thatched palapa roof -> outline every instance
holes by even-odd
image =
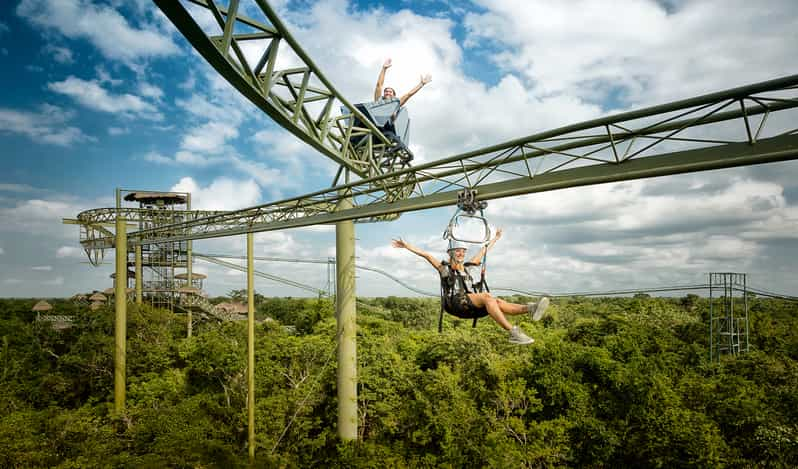
[[[107,297],[103,294],[99,292],[95,293],[89,297],[89,300],[95,302],[102,302],[107,301]]]
[[[51,305],[47,302],[43,300],[41,300],[34,305],[32,309],[33,312],[36,312],[49,311],[53,309],[52,305]]]

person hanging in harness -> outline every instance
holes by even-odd
[[[484,254],[502,237],[502,230],[498,229],[495,236],[468,262],[465,261],[467,247],[464,242],[450,241],[447,251],[449,261],[440,261],[430,254],[401,239],[392,240],[393,247],[405,249],[425,259],[438,271],[443,289],[441,301],[446,312],[463,319],[489,316],[509,333],[509,342],[516,344],[532,344],[534,340],[526,335],[518,326],[512,326],[505,315],[530,314],[532,320],[537,321],[542,319],[549,303],[549,298],[543,297],[540,301],[524,305],[512,303],[496,298],[486,291],[481,291],[468,272],[468,267],[481,265]]]

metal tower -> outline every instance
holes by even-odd
[[[192,285],[188,285],[187,274],[175,272],[179,270],[188,270],[189,249],[187,240],[157,244],[141,245],[141,256],[140,269],[136,268],[136,252],[128,252],[128,266],[142,272],[142,293],[145,301],[154,306],[174,311],[179,302],[180,294],[186,292],[185,287],[193,287],[196,282],[201,289],[201,279],[193,278]],[[184,218],[181,212],[190,210],[190,194],[181,192],[163,192],[118,190],[117,198],[118,208],[121,208],[122,201],[137,203],[139,209],[148,212],[148,216],[139,218],[137,225],[139,229],[151,229],[182,222]]]
[[[710,361],[718,361],[722,354],[736,355],[749,351],[749,336],[747,275],[743,273],[709,273],[710,305]],[[735,302],[739,303],[735,311]]]

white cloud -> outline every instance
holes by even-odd
[[[226,101],[223,94],[212,97],[207,97],[197,93],[192,93],[188,99],[176,99],[175,102],[177,106],[194,116],[199,118],[217,122],[222,122],[231,126],[236,126],[241,123],[244,117],[240,107],[241,102],[237,99],[233,102]],[[194,75],[191,75],[192,79],[196,82]],[[192,90],[196,87],[196,83],[192,86]]]
[[[43,285],[54,286],[61,286],[65,284],[64,280],[65,280],[63,276],[59,276],[55,278],[47,281],[43,281],[42,283]]]
[[[158,164],[165,164],[167,165],[176,163],[174,159],[167,157],[155,151],[151,151],[144,155],[143,159],[146,161]]]
[[[3,283],[7,285],[17,285],[22,283],[23,282],[19,279],[13,278],[7,278],[3,280]]]
[[[208,122],[204,124],[194,128],[184,137],[181,143],[181,147],[186,150],[191,151],[216,154],[225,150],[227,141],[237,137],[238,133],[237,129],[232,126],[218,122]]]
[[[235,180],[225,177],[217,178],[207,187],[200,187],[195,180],[190,177],[184,177],[170,189],[171,191],[188,192],[192,193],[192,208],[204,210],[233,210],[253,206],[260,202],[261,194],[258,184],[253,180]]]
[[[117,86],[123,83],[123,80],[117,79],[112,78],[109,72],[105,68],[102,64],[95,66],[95,71],[97,79],[101,85],[106,83],[112,86]]]
[[[178,151],[175,155],[174,162],[181,163],[193,166],[206,166],[212,163],[214,161],[201,155],[187,151]]]
[[[0,35],[6,33],[10,31],[10,29],[5,23],[1,22],[0,23]]]
[[[42,191],[42,190],[26,184],[18,184],[0,183],[0,192],[15,192],[19,193],[36,192]]]
[[[53,270],[53,267],[49,265],[44,265],[42,266],[33,266],[31,269],[35,271],[44,271],[48,272]]]
[[[82,259],[85,255],[84,251],[80,248],[72,246],[60,246],[56,251],[56,258],[69,258]]]
[[[8,207],[0,207],[0,219],[5,220],[0,226],[0,232],[11,232],[41,235],[56,236],[67,239],[76,239],[78,229],[74,226],[62,224],[62,218],[73,218],[79,213],[87,208],[83,205],[75,202],[63,196],[60,200],[30,199],[16,202],[14,206]]]
[[[501,52],[490,55],[504,71],[520,73],[535,91],[542,94],[563,93],[597,102],[611,95],[626,97],[631,103],[656,102],[713,91],[793,73],[797,61],[789,45],[798,42],[798,7],[791,0],[768,0],[754,5],[742,0],[709,0],[683,3],[669,12],[661,2],[650,0],[625,0],[614,2],[611,9],[602,0],[581,0],[577,2],[498,0],[478,2],[486,11],[467,15],[465,23],[470,33],[468,45],[475,46],[487,43],[502,46]]]
[[[156,100],[160,100],[164,95],[163,91],[160,87],[147,83],[143,82],[139,84],[139,93],[143,96]]]
[[[108,6],[96,4],[90,1],[80,0],[66,2],[55,0],[24,0],[17,6],[16,13],[37,26],[56,31],[65,36],[73,39],[80,38],[89,40],[106,58],[128,62],[143,58],[174,55],[179,50],[169,35],[155,25],[139,20],[139,27],[134,26],[119,12]]]
[[[261,187],[269,187],[273,192],[272,197],[276,197],[276,190],[279,188],[298,188],[301,182],[294,178],[288,177],[281,171],[277,169],[269,167],[263,163],[246,160],[233,156],[231,158],[233,166],[243,173],[249,175],[255,179]]]
[[[74,63],[74,58],[71,50],[65,47],[57,46],[49,44],[44,47],[43,51],[52,57],[52,59],[61,64],[68,65]]]
[[[163,120],[163,116],[154,105],[145,101],[138,96],[126,93],[120,94],[112,94],[102,87],[97,80],[87,81],[70,75],[68,78],[60,82],[48,83],[48,89],[71,97],[84,106],[98,111],[129,116],[137,116],[148,120],[159,121]]]
[[[130,129],[125,127],[113,127],[113,126],[108,128],[108,134],[112,136],[116,136],[129,134],[130,133]]]
[[[23,135],[34,141],[60,146],[69,146],[80,142],[94,141],[95,139],[85,134],[78,128],[68,125],[69,121],[74,117],[74,113],[62,109],[48,104],[42,104],[39,112],[35,112],[5,108],[0,108],[0,133],[4,132]]]

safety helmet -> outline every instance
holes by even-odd
[[[452,239],[449,240],[449,245],[447,251],[447,253],[452,253],[450,252],[456,249],[468,249],[468,247],[467,243],[466,243]]]

